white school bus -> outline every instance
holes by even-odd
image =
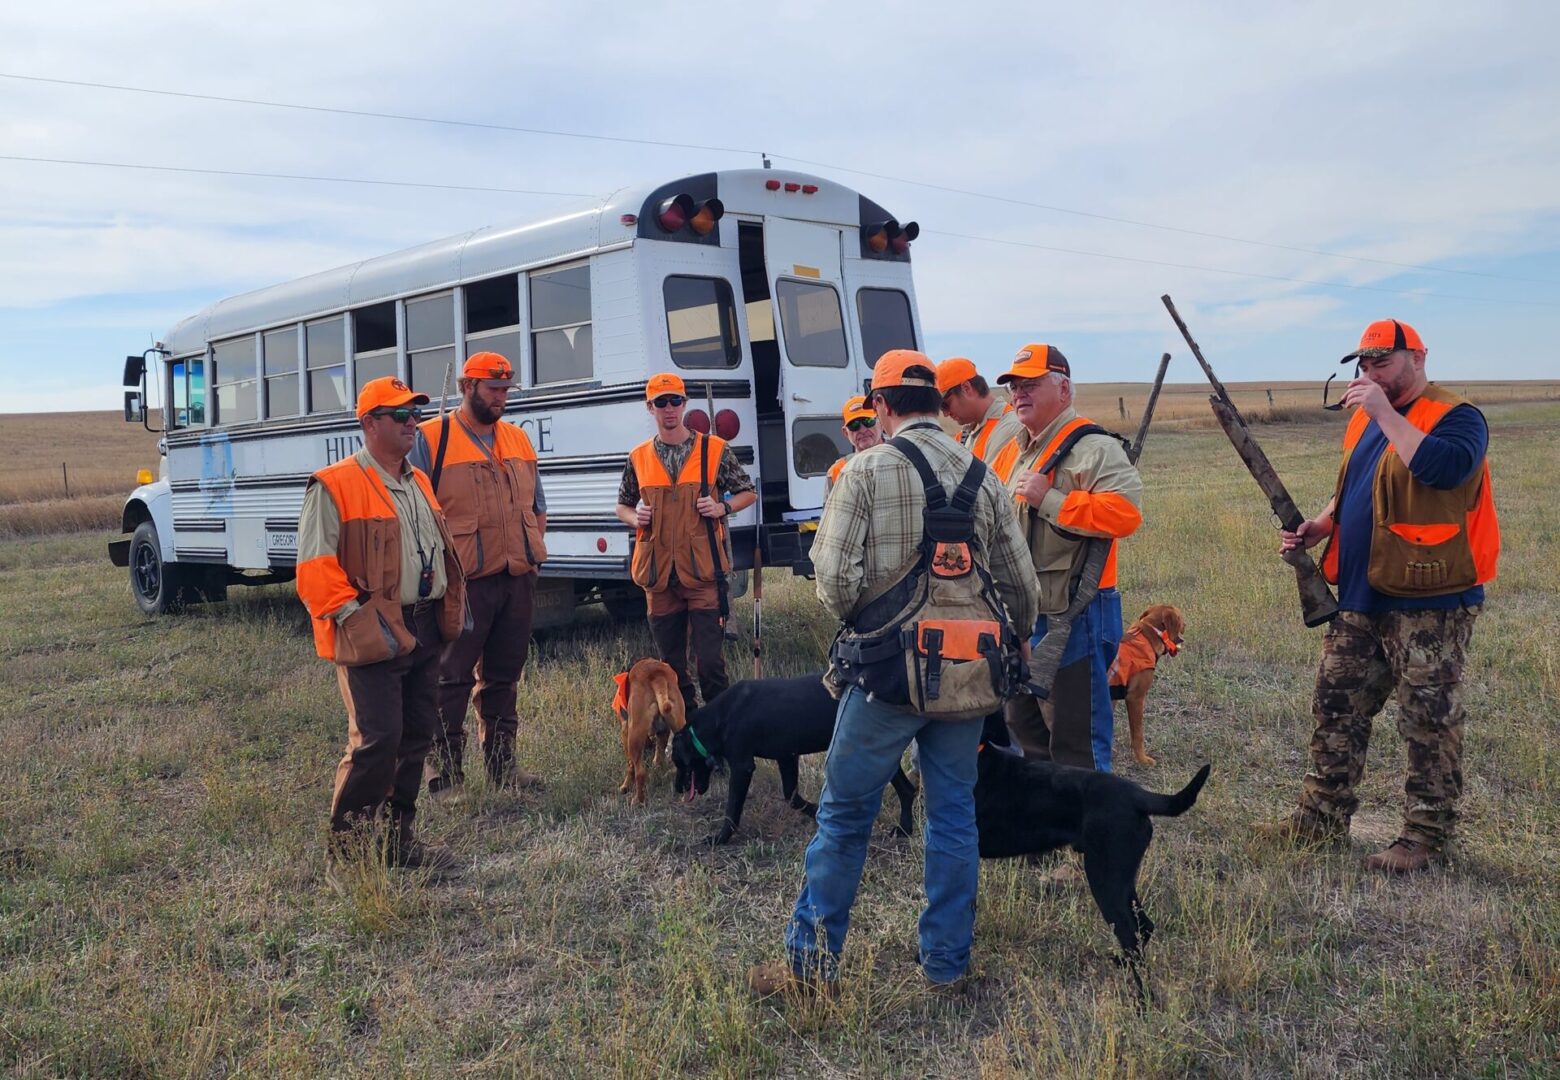
[[[910,245],[919,232],[861,194],[819,177],[764,169],[714,172],[617,192],[592,209],[525,225],[482,229],[222,300],[176,325],[154,348],[125,362],[126,420],[148,423],[148,387],[155,382],[164,420],[160,476],[130,493],[110,558],[129,572],[133,596],[148,614],[225,596],[228,585],[285,580],[293,575],[299,510],[309,475],[362,445],[354,408],[358,388],[373,378],[395,374],[438,404],[447,366],[484,349],[510,358],[518,378],[505,417],[525,429],[537,452],[548,512],[547,559],[538,592],[537,625],[567,621],[578,604],[601,601],[622,617],[644,608],[628,574],[633,533],[614,516],[618,484],[631,448],[651,434],[643,388],[655,371],[676,371],[689,386],[689,426],[725,437],[760,489],[760,501],[731,519],[734,568],[749,568],[757,546],[766,566],[805,568],[810,535],[802,525],[820,514],[827,468],[844,452],[839,407],[868,381],[877,356],[922,342],[911,276]]]

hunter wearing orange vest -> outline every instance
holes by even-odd
[[[865,395],[856,395],[847,400],[842,410],[843,427],[842,432],[854,451],[838,459],[829,467],[825,484],[825,500],[832,490],[846,464],[857,454],[882,443],[882,435],[875,411],[866,405]]]
[[[999,400],[992,394],[988,383],[977,371],[972,361],[963,357],[951,357],[938,364],[936,369],[938,390],[942,396],[942,413],[961,426],[960,442],[976,457],[989,464],[1016,437],[1022,426],[1012,405]]]
[[[1038,646],[1048,628],[1048,618],[1065,612],[1082,574],[1089,538],[1106,537],[1112,540],[1095,599],[1075,617],[1045,711],[1029,694],[1010,699],[1005,711],[1008,726],[1027,756],[1074,766],[1111,772],[1114,717],[1107,676],[1124,631],[1117,588],[1117,541],[1135,531],[1141,523],[1141,479],[1119,440],[1074,412],[1070,365],[1057,348],[1033,342],[1019,349],[1012,368],[997,379],[1008,387],[1022,429],[997,455],[991,466],[1012,492],[1020,527],[1029,546],[1040,587],[1039,612],[1030,646]]]
[[[515,766],[514,745],[518,729],[517,684],[528,655],[539,569],[545,559],[546,506],[538,473],[536,453],[522,428],[501,419],[515,378],[511,362],[496,352],[477,352],[466,360],[458,384],[462,403],[453,413],[423,421],[410,461],[430,475],[466,574],[473,629],[444,647],[439,680],[440,725],[425,767],[430,795],[437,796],[463,787],[466,714],[475,694],[479,738],[489,782],[496,787],[531,787],[541,779]]]
[[[691,431],[683,422],[688,397],[683,380],[673,373],[653,374],[646,384],[646,407],[655,425],[655,435],[632,450],[619,487],[617,517],[636,530],[630,569],[633,580],[646,591],[650,628],[662,660],[675,670],[687,709],[698,707],[693,682],[688,673],[688,653],[691,640],[701,693],[707,703],[728,685],[722,650],[724,634],[719,607],[717,572],[730,572],[725,519],[753,504],[758,497],[752,483],[723,439]]]
[[[1269,837],[1288,842],[1347,842],[1373,718],[1395,692],[1398,730],[1407,743],[1406,807],[1398,839],[1366,860],[1367,867],[1390,873],[1417,871],[1442,858],[1453,835],[1462,785],[1461,752],[1464,715],[1460,686],[1472,627],[1483,606],[1485,584],[1496,576],[1500,539],[1487,460],[1488,428],[1482,413],[1466,400],[1426,379],[1426,348],[1413,326],[1390,319],[1373,322],[1343,363],[1358,363],[1358,372],[1341,401],[1355,410],[1343,438],[1343,456],[1333,498],[1318,515],[1282,537],[1282,551],[1327,541],[1321,571],[1339,589],[1339,613],[1326,632],[1312,706],[1316,725],[1298,810],[1262,831]]]
[[[448,850],[423,845],[414,838],[413,821],[424,761],[438,723],[436,697],[441,642],[457,639],[467,623],[464,579],[453,541],[426,476],[406,461],[427,396],[415,393],[394,376],[365,383],[356,405],[364,446],[351,457],[315,472],[307,487],[299,519],[296,589],[310,613],[318,655],[334,662],[348,720],[348,744],[336,771],[326,878],[342,889],[344,864],[363,857],[382,858],[392,866],[448,873],[456,866]]]

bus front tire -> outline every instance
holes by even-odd
[[[139,608],[148,615],[168,614],[178,610],[183,604],[183,568],[163,562],[156,526],[148,519],[138,525],[132,537],[129,556],[129,573],[132,592]]]

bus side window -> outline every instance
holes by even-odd
[[[171,419],[170,428],[183,428],[189,426],[188,390],[186,380],[186,360],[177,360],[171,363]]]
[[[170,365],[171,400],[169,429],[177,429],[205,425],[204,356],[192,356],[172,361]]]
[[[255,335],[250,334],[230,340],[213,344],[213,384],[217,402],[216,423],[225,424],[253,421],[259,418]]]
[[[589,378],[593,371],[589,263],[554,270],[533,272],[530,277],[530,297],[533,355],[535,366],[535,385]]]
[[[676,365],[688,368],[735,368],[740,361],[740,346],[737,333],[732,290],[729,282],[721,278],[674,275],[666,278],[663,284],[670,356]]]
[[[860,288],[857,293],[857,302],[864,356],[867,366],[874,366],[878,358],[888,351],[901,348],[917,349],[908,296],[900,290],[881,288]]]
[[[204,366],[205,358],[198,356],[188,360],[188,382],[189,426],[201,426],[206,423]]]

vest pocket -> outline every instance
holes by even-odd
[[[1460,526],[1454,523],[1440,524],[1415,524],[1395,523],[1388,526],[1394,534],[1412,544],[1422,546],[1432,546],[1442,544],[1456,537],[1460,531]]]
[[[336,627],[334,662],[347,666],[361,666],[389,659],[397,655],[399,648],[395,637],[384,617],[370,605],[357,609]]]

